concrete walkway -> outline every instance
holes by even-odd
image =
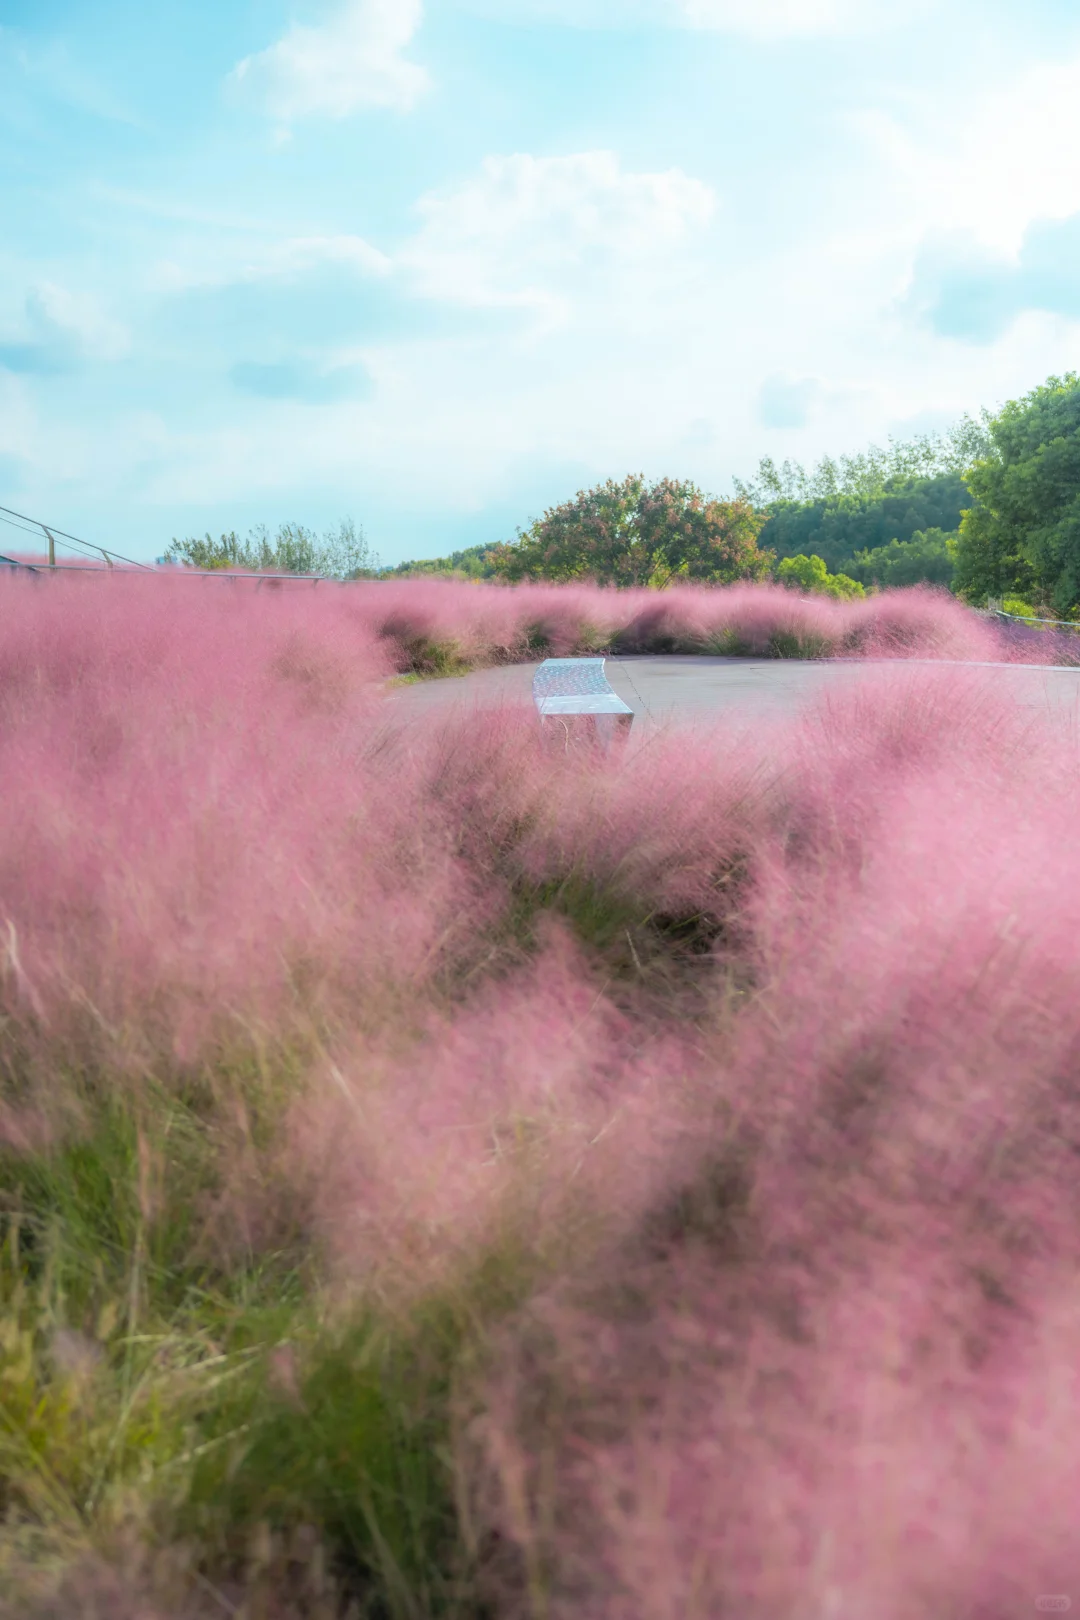
[[[778,718],[791,715],[826,694],[846,690],[871,673],[885,672],[899,678],[920,668],[942,668],[939,662],[918,660],[808,662],[792,660],[726,658],[703,656],[644,656],[607,659],[604,671],[612,688],[638,715],[661,725],[676,719],[697,720],[722,714],[748,719]],[[464,677],[424,682],[391,690],[388,701],[409,715],[444,712],[447,708],[484,707],[509,703],[532,706],[533,663],[480,670]],[[1022,704],[1076,719],[1080,714],[1080,669],[1042,666],[964,664],[945,667],[984,671]]]

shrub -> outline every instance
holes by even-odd
[[[1040,617],[1035,607],[1021,597],[1014,595],[1008,595],[1002,599],[1001,604],[1002,611],[1014,617],[1032,620]]]
[[[719,653],[758,656],[932,656],[990,661],[1031,658],[1030,649],[1021,652],[985,620],[944,593],[923,589],[880,593],[871,598],[843,600],[816,593],[806,599],[774,585],[742,584],[724,588],[679,584],[666,591],[600,589],[586,584],[493,586],[427,579],[350,585],[353,613],[369,634],[385,643],[399,673],[425,673],[552,656],[613,652]],[[1063,655],[1058,644],[1047,641],[1035,656],[1051,661]]]
[[[865,593],[863,586],[844,573],[830,574],[822,557],[798,555],[782,559],[777,565],[776,576],[779,583],[793,589],[809,590],[841,600],[846,600],[863,597]]]

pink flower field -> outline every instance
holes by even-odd
[[[946,592],[925,588],[885,592],[857,601],[837,601],[823,596],[801,597],[774,585],[682,586],[663,591],[602,589],[589,584],[496,586],[418,578],[326,588],[347,598],[353,623],[384,644],[397,671],[442,674],[493,663],[598,652],[702,654],[765,657],[908,657],[1071,664],[1080,661],[1075,638],[993,621],[963,606]],[[184,590],[216,588],[193,580],[177,583]]]
[[[1080,1587],[1080,840],[1080,739],[1070,723],[1018,707],[985,664],[1066,660],[1069,649],[1035,633],[1021,645],[941,594],[899,591],[853,603],[802,600],[770,587],[633,593],[403,581],[335,588],[86,576],[0,581],[0,1595],[0,1613],[105,1620],[378,1616],[394,1620],[1004,1620]],[[385,696],[389,677],[604,649],[888,658],[802,719],[750,734],[733,724],[635,733],[621,753],[549,748],[529,707],[401,726]]]

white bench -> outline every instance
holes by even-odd
[[[613,691],[604,674],[605,659],[601,658],[552,658],[544,661],[534,675],[533,692],[542,727],[546,728],[550,722],[563,727],[569,743],[572,717],[588,716],[587,732],[608,747],[616,735],[626,733],[632,724],[634,712]]]

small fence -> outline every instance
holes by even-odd
[[[1061,621],[1033,616],[1007,613],[998,602],[991,600],[987,604],[986,612],[991,617],[1022,625],[1037,625],[1068,630],[1080,634],[1080,621]]]
[[[0,506],[0,522],[6,529],[25,533],[38,543],[45,541],[46,555],[45,559],[17,557],[0,552],[0,566],[41,576],[69,572],[146,574],[171,577],[285,583],[334,583],[319,575],[254,571],[198,569],[168,564],[145,564],[126,557],[108,548],[81,539],[19,512]],[[75,559],[90,558],[94,561],[73,560],[57,555],[58,550],[73,552]]]

